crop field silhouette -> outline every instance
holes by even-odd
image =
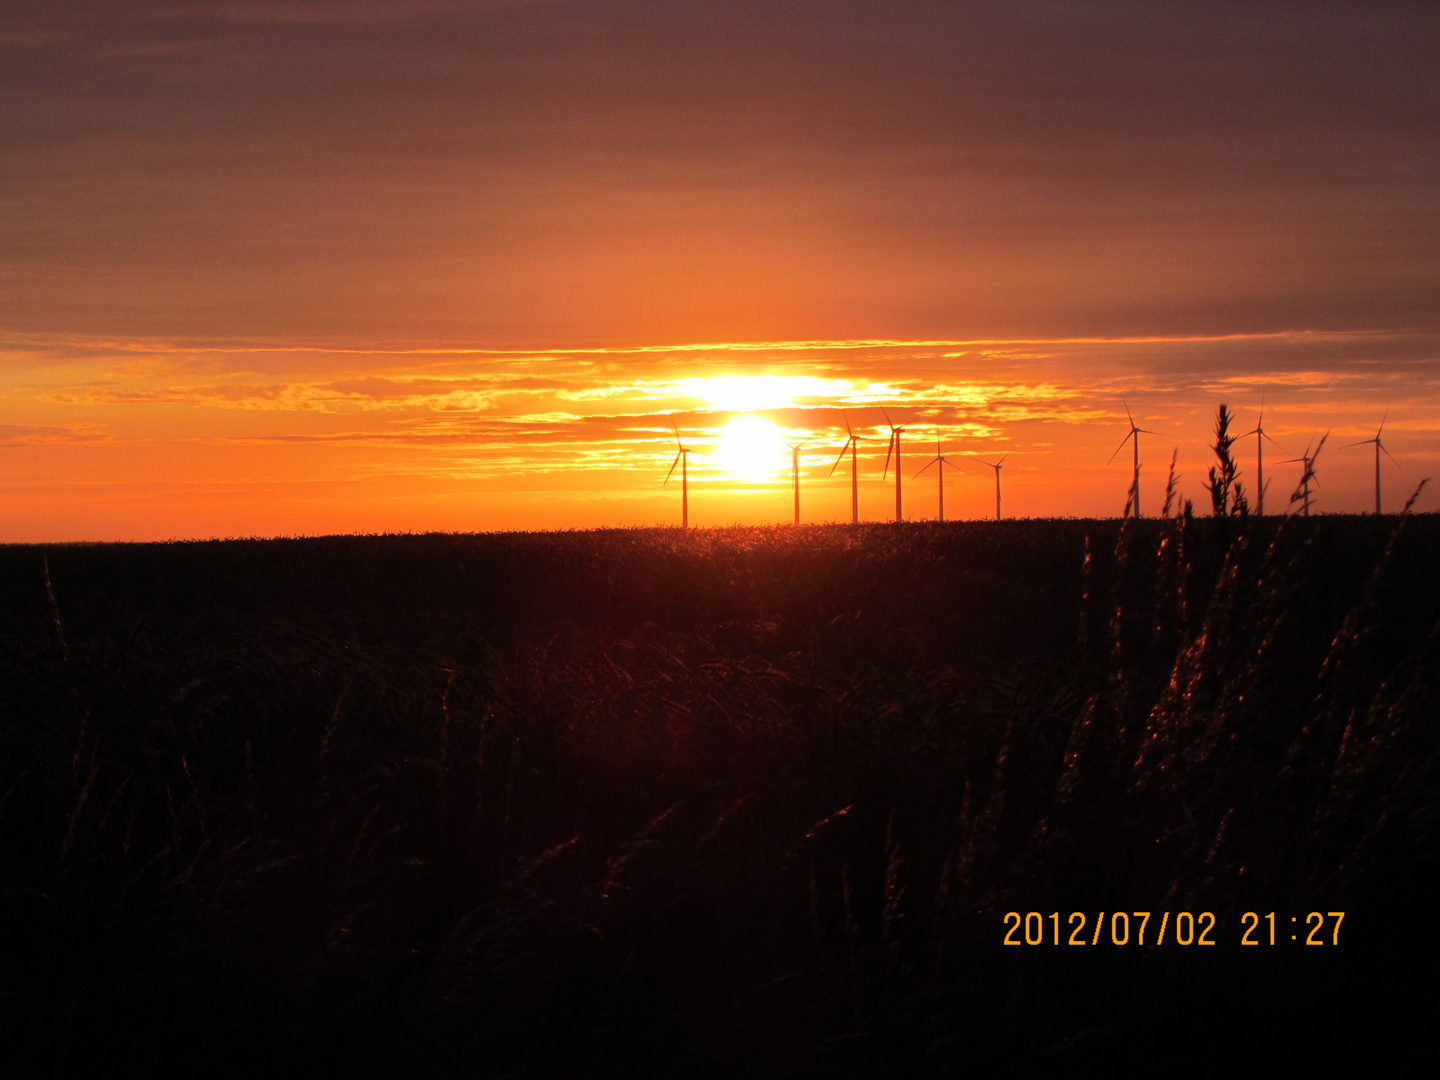
[[[1440,1000],[1435,977],[1440,811],[1440,522],[1433,516],[1020,521],[0,547],[0,999],[8,1044],[41,1075],[350,1073],[438,1077],[887,1077],[1049,1075],[1083,1069],[1180,1073],[1234,1064],[1422,1069],[1435,1062]],[[1183,944],[1089,939],[1099,914],[1211,912],[1215,945]],[[1291,916],[1344,911],[1343,926],[1320,947],[1288,941]],[[1005,945],[1008,912],[1043,914],[1043,944]],[[1244,913],[1280,919],[1277,944],[1241,945]],[[1083,947],[1065,942],[1073,912],[1087,914]]]

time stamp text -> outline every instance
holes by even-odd
[[[1293,944],[1337,946],[1345,912],[1309,912],[1303,915],[1249,912],[1242,914],[1239,927],[1220,928],[1214,913],[1208,911],[1196,912],[1102,912],[1057,912],[1010,912],[1004,914],[1004,945],[1134,946],[1210,946],[1230,942],[1251,946]]]

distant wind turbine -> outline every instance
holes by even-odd
[[[1151,434],[1159,434],[1152,431],[1138,428],[1128,408],[1128,404],[1122,400],[1130,425],[1130,430],[1112,455],[1107,464],[1113,461],[1127,441],[1133,440],[1134,462],[1133,466],[1134,472],[1133,476],[1134,514],[1136,518],[1140,517],[1139,500],[1139,486],[1140,466],[1138,450],[1138,434],[1142,433]]]
[[[980,463],[992,468],[995,472],[996,494],[996,521],[1000,520],[1001,516],[1001,500],[1000,471],[1003,462],[1009,455],[1009,451],[996,462],[993,463],[976,458]]]
[[[1311,498],[1310,484],[1319,485],[1314,466],[1315,461],[1328,438],[1328,431],[1314,447],[1313,453],[1308,443],[1305,453],[1301,457],[1287,460],[1280,463],[1303,463],[1303,472],[1302,477],[1290,501],[1291,505],[1300,500],[1303,504],[1303,515],[1308,518]]]
[[[1257,499],[1257,516],[1263,516],[1264,510],[1264,497],[1266,486],[1263,475],[1263,441],[1268,439],[1272,444],[1283,451],[1279,444],[1263,430],[1263,419],[1264,399],[1262,394],[1262,399],[1257,427],[1250,432],[1245,433],[1242,437],[1247,437],[1252,434],[1257,436],[1257,481],[1256,485]]]
[[[886,410],[881,407],[891,432],[887,451],[885,471],[882,475],[882,481],[887,474],[893,452],[896,471],[896,523],[903,521],[902,512],[900,445],[900,437],[906,427],[896,427],[890,419]]]
[[[672,426],[674,430],[677,444],[677,456],[670,469],[662,486],[667,485],[677,465],[680,467],[682,475],[682,528],[688,528],[688,454],[691,450],[682,446],[675,422],[672,417]]]
[[[850,452],[852,459],[852,524],[858,524],[858,441],[859,437],[854,434],[848,422],[848,418],[842,409],[842,416],[846,425],[848,438],[846,443],[841,450],[835,464],[830,471],[831,476],[844,457],[847,448]]]
[[[1346,448],[1374,443],[1375,447],[1375,512],[1378,516],[1381,512],[1381,469],[1380,455],[1382,450],[1398,468],[1398,463],[1384,446],[1381,440],[1384,424],[1388,418],[1388,409],[1374,438],[1351,443]]]
[[[794,499],[794,524],[798,526],[800,522],[800,493],[799,470],[799,453],[808,440],[805,440],[797,444],[787,444],[792,452],[792,479]]]
[[[944,513],[944,493],[943,474],[944,466],[948,463],[954,467],[954,463],[950,462],[943,456],[939,437],[937,432],[936,448],[938,454],[915,474],[916,479],[933,465],[938,467],[939,491],[938,520],[943,522],[945,518]],[[897,479],[899,465],[897,456]]]

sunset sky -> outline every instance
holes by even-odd
[[[9,0],[0,11],[0,542],[679,524],[672,418],[690,448],[692,525],[789,521],[789,442],[802,440],[804,520],[849,520],[848,463],[827,477],[845,436],[841,407],[862,436],[862,517],[890,517],[882,408],[903,425],[906,515],[935,515],[934,473],[911,479],[940,441],[951,460],[1003,454],[1006,515],[1119,515],[1130,477],[1124,404],[1143,428],[1142,511],[1157,512],[1171,454],[1199,510],[1214,407],[1227,401],[1247,432],[1266,401],[1268,511],[1285,508],[1301,467],[1282,463],[1328,430],[1317,509],[1356,512],[1373,506],[1373,448],[1348,446],[1385,424],[1387,511],[1440,467],[1440,12],[1433,3],[636,2],[139,0],[130,3]],[[976,463],[946,474],[947,516],[993,514],[993,474]],[[1253,480],[1254,437],[1242,444],[1243,482]]]

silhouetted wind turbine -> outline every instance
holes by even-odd
[[[852,461],[852,524],[858,524],[858,438],[848,424],[848,418],[842,409],[842,416],[846,425],[848,438],[830,472],[832,476],[847,450],[851,451]]]
[[[1388,409],[1374,438],[1351,443],[1346,448],[1373,443],[1375,447],[1375,512],[1378,516],[1381,512],[1381,482],[1380,455],[1382,450],[1398,468],[1398,464],[1388,450],[1384,448],[1381,440],[1384,424],[1388,418]]]
[[[902,522],[902,519],[900,449],[900,436],[906,428],[902,427],[897,428],[890,419],[886,410],[881,407],[891,432],[887,452],[885,472],[882,476],[887,475],[892,453],[893,453],[896,470],[896,523]]]
[[[995,463],[991,463],[982,459],[976,458],[976,460],[987,466],[992,468],[995,472],[996,494],[996,521],[1000,520],[1001,516],[1001,502],[1000,471],[1003,462],[1009,455],[1009,451]]]
[[[938,520],[944,522],[944,502],[943,469],[947,463],[954,467],[954,463],[949,462],[943,455],[939,438],[937,433],[936,447],[937,455],[914,475],[916,479],[933,465],[938,465],[939,493]],[[897,478],[898,476],[898,457],[897,459]]]
[[[1139,502],[1139,482],[1140,466],[1138,452],[1138,434],[1142,433],[1151,434],[1159,434],[1145,429],[1140,429],[1135,423],[1126,403],[1122,400],[1130,425],[1130,430],[1112,455],[1107,464],[1113,461],[1127,441],[1133,440],[1134,460],[1133,492],[1134,496],[1134,517],[1140,517]]]
[[[1328,431],[1315,446],[1312,453],[1308,442],[1306,451],[1301,457],[1287,460],[1281,463],[1303,462],[1304,470],[1300,481],[1290,500],[1291,506],[1297,501],[1303,501],[1303,515],[1308,517],[1310,505],[1310,485],[1320,486],[1314,468],[1315,461],[1328,438]]]
[[[1263,441],[1267,439],[1283,451],[1279,444],[1263,430],[1263,416],[1264,402],[1263,395],[1257,427],[1250,432],[1244,433],[1243,438],[1253,434],[1257,436],[1257,481],[1256,485],[1257,499],[1256,516],[1263,516],[1264,498],[1266,487],[1263,475]]]
[[[800,522],[800,495],[799,472],[799,451],[806,444],[806,440],[796,444],[787,444],[792,451],[792,479],[794,499],[794,524],[798,526]]]
[[[667,485],[678,464],[682,473],[682,528],[688,528],[688,454],[691,450],[682,446],[675,422],[672,417],[672,426],[674,430],[677,444],[677,456],[672,465],[662,486]]]

